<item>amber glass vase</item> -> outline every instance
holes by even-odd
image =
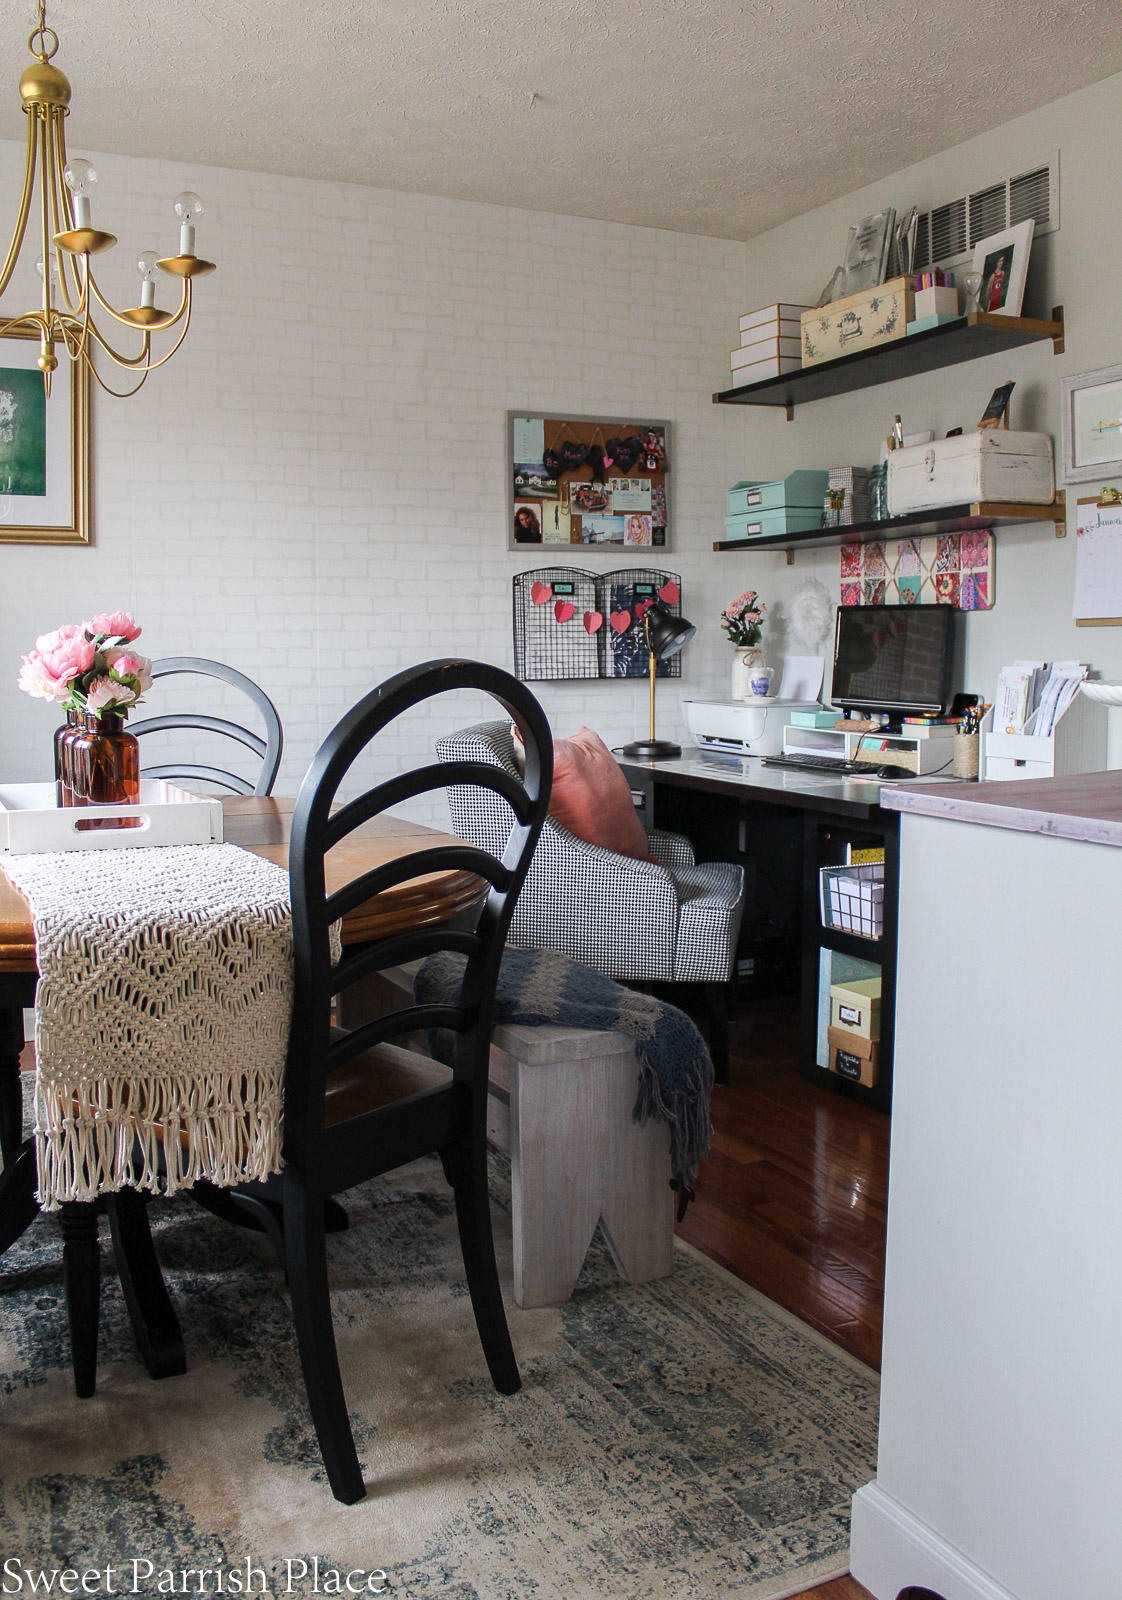
[[[139,747],[137,739],[125,730],[123,715],[105,711],[100,718],[86,714],[82,726],[69,740],[66,748],[69,759],[73,797],[72,805],[135,804],[139,803]]]
[[[74,805],[70,767],[70,756],[69,747],[72,736],[78,732],[82,722],[82,714],[75,708],[68,708],[66,722],[57,729],[54,736],[54,770],[56,786],[56,803],[60,808]]]

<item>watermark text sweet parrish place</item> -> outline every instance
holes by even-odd
[[[7,1596],[78,1596],[121,1595],[142,1596],[289,1595],[311,1596],[318,1595],[352,1596],[387,1595],[390,1591],[386,1572],[382,1569],[343,1569],[322,1562],[317,1558],[287,1558],[279,1562],[270,1577],[263,1568],[249,1560],[237,1565],[162,1567],[145,1558],[132,1558],[94,1568],[32,1566],[17,1557],[4,1560],[0,1582],[0,1593]]]

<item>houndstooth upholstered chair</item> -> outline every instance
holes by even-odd
[[[506,939],[513,946],[556,950],[619,981],[642,983],[703,983],[706,987],[710,1049],[718,1082],[728,1082],[728,1018],[737,942],[745,892],[743,868],[726,862],[697,863],[686,837],[653,829],[648,836],[655,861],[638,861],[581,840],[548,815]],[[472,845],[500,855],[512,823],[512,814],[500,797],[480,788],[450,787],[448,793],[454,832]],[[479,723],[437,741],[440,761],[479,761],[497,765],[518,776],[509,722]]]

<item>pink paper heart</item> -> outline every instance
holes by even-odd
[[[674,604],[679,600],[680,592],[678,584],[672,581],[668,581],[658,592],[660,597],[666,604]]]
[[[631,620],[631,613],[626,610],[610,613],[610,624],[614,631],[621,634],[630,626]]]
[[[540,605],[545,603],[552,597],[552,589],[550,585],[535,580],[531,588],[531,600],[533,605]]]
[[[648,600],[642,601],[636,603],[634,613],[636,621],[641,620],[644,613],[654,603]]]
[[[573,603],[569,601],[558,600],[555,604],[554,609],[556,621],[560,623],[566,622],[574,615],[575,607]]]
[[[610,468],[614,463],[614,458],[605,454],[604,463],[605,468]]]
[[[601,612],[597,611],[585,612],[583,620],[584,626],[588,634],[592,635],[602,626],[603,620],[603,616]]]

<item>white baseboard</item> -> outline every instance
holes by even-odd
[[[1019,1600],[1014,1594],[972,1563],[964,1554],[873,1482],[856,1491],[852,1504],[850,1567],[852,1575],[872,1593],[876,1600],[897,1600],[901,1590],[912,1584],[928,1588],[948,1600]]]

